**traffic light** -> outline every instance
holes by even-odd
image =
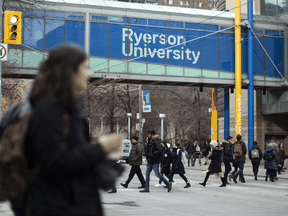
[[[22,12],[16,11],[5,11],[4,28],[4,43],[11,44],[21,44],[22,26],[21,27],[22,21]]]

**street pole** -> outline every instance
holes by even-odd
[[[139,144],[140,142],[143,146],[142,133],[142,88],[140,84],[139,87]]]
[[[159,116],[161,119],[161,141],[163,141],[164,133],[164,128],[163,130],[164,124],[164,122],[165,114],[159,114]]]
[[[253,56],[253,36],[252,32],[253,28],[253,0],[248,0],[247,8],[248,14],[247,12],[248,21],[250,25],[251,29],[249,27],[248,30],[248,57],[249,61],[248,66],[248,78],[249,82],[248,87],[248,150],[252,147],[254,139],[254,85]],[[278,8],[278,4],[277,7],[275,8]]]
[[[103,117],[100,117],[101,121],[101,135],[103,135]]]
[[[119,134],[119,118],[117,118],[117,134]]]
[[[127,113],[128,121],[128,138],[130,141],[130,118],[132,115],[132,113]]]
[[[2,62],[0,62],[0,123],[1,125],[2,113]],[[0,21],[0,39],[2,44],[3,38],[2,40],[3,36],[2,34],[3,24],[3,12],[2,14],[3,8],[3,0],[0,0],[0,14],[1,12]]]
[[[241,70],[242,72],[241,65],[241,27],[240,25],[241,21],[240,0],[235,0],[235,25],[239,25],[239,26],[235,27],[235,139],[237,135],[237,134],[241,134],[242,124],[242,102],[241,87],[242,89],[241,82]]]

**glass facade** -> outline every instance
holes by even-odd
[[[288,11],[288,0],[262,0],[261,3],[261,15],[274,16],[276,16],[283,13]]]
[[[93,13],[90,17],[90,69],[95,70],[102,69],[102,72],[125,73],[197,77],[224,78],[233,79],[235,70],[234,29],[230,29],[220,33],[212,34],[216,31],[227,28],[222,26],[185,22],[159,20],[129,17],[102,16]],[[84,48],[85,36],[85,28],[84,15],[45,11],[40,18],[28,15],[24,19],[23,44],[45,53],[57,45],[72,43]],[[284,76],[284,32],[260,29],[255,29],[259,39],[280,71]],[[255,79],[264,80],[271,80],[280,77],[277,71],[255,38],[254,40],[254,69]],[[36,68],[46,56],[23,46],[17,46],[9,55],[12,62],[21,60],[21,63],[15,63],[15,67]],[[242,71],[243,75],[247,74],[247,32],[243,28],[242,35]],[[124,64],[107,69],[103,68],[120,63]],[[124,62],[132,59],[134,62]]]

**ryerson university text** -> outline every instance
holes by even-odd
[[[192,51],[188,48],[184,49],[182,43],[187,40],[182,36],[169,35],[166,39],[164,34],[160,34],[138,33],[134,32],[132,28],[122,28],[122,53],[124,56],[135,57],[147,56],[148,53],[151,58],[156,58],[163,59],[166,57],[167,59],[184,60],[191,60],[194,65],[198,62],[200,55],[200,51],[196,52]],[[155,44],[159,43],[163,45],[167,44],[168,49],[166,51],[162,48],[151,48],[147,48],[147,44],[151,44]],[[179,47],[174,47],[169,50],[169,46],[173,46],[179,44]],[[129,39],[129,54],[127,51],[127,45]],[[144,46],[140,45],[144,42]],[[181,49],[179,49],[181,44]]]

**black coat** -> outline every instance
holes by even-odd
[[[209,143],[208,145],[205,145],[204,143],[204,147],[202,149],[202,153],[203,157],[209,156],[208,155],[210,151],[211,151]]]
[[[249,151],[248,153],[249,159],[250,159],[252,163],[259,163],[261,161],[262,157],[262,152],[258,145],[253,145]],[[252,158],[252,154],[251,154],[253,149],[257,149],[259,153],[259,158]]]
[[[145,156],[147,160],[151,165],[155,164],[159,164],[161,160],[162,148],[158,140],[157,139],[153,139],[150,144],[149,142],[145,147]]]
[[[164,149],[162,146],[161,162],[161,170],[163,174],[169,175],[170,173],[170,168],[171,154],[169,149]]]
[[[189,145],[186,146],[186,150],[189,155],[192,155],[193,154],[195,150],[194,145],[189,144]]]
[[[173,169],[173,173],[175,174],[185,174],[185,170],[183,164],[181,160],[182,154],[181,149],[179,148],[173,148],[173,150],[171,154],[171,160],[172,166],[171,173]],[[179,151],[177,150],[179,149]],[[178,155],[177,153],[178,151]]]
[[[132,148],[130,152],[129,159],[129,164],[132,166],[142,165],[142,158],[143,152],[142,145],[139,143],[135,143],[137,144],[132,144]]]
[[[65,137],[63,133],[64,125],[60,106],[48,100],[44,100],[36,107],[30,120],[27,140],[25,144],[26,155],[28,160],[28,167],[32,168],[36,163],[41,165],[40,171],[35,181],[29,188],[28,193],[27,209],[29,209],[28,215],[36,216],[57,215],[103,215],[100,198],[97,185],[95,167],[104,160],[105,154],[100,145],[91,145],[89,141],[87,124],[77,111],[69,113],[69,135]]]
[[[223,149],[223,147],[217,146],[213,149],[211,156],[210,154],[209,158],[211,161],[210,165],[208,169],[209,170],[211,174],[218,173],[222,171],[221,168],[221,152]]]
[[[229,162],[233,162],[233,144],[226,140],[225,139],[222,143],[224,159],[224,161]]]

